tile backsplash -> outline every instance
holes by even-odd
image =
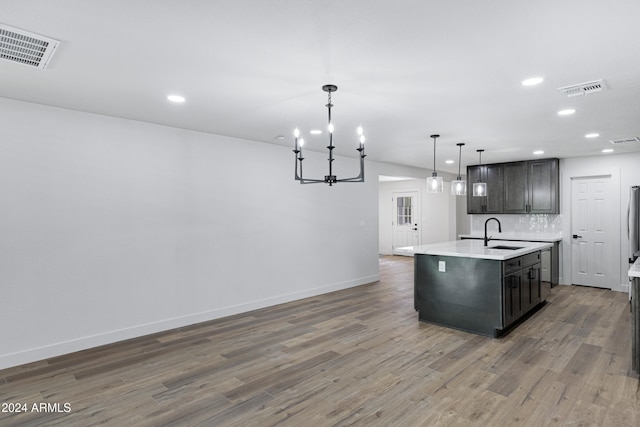
[[[534,234],[548,236],[555,236],[562,235],[562,231],[563,219],[561,214],[525,214],[519,215],[510,214],[508,215],[470,215],[471,219],[470,230],[471,234],[483,234],[485,221],[489,218],[496,217],[500,222],[502,226],[502,232],[511,235],[529,235]],[[489,227],[493,230],[497,228],[496,222],[490,222]]]

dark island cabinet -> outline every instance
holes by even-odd
[[[542,283],[541,278],[541,252],[537,252],[503,262],[503,327],[507,327],[545,300],[549,292],[549,286]]]
[[[540,269],[541,251],[537,250],[532,252],[504,260],[457,256],[415,253],[414,258],[414,307],[418,313],[419,320],[455,328],[479,334],[496,337],[500,336],[538,308],[547,298],[550,293],[550,286],[548,282],[541,282]]]
[[[467,209],[468,213],[474,213],[478,214],[485,213],[503,213],[503,170],[501,164],[489,164],[485,165],[468,166],[467,169]],[[487,196],[473,196],[473,184],[480,182],[487,182]]]
[[[467,167],[467,179],[469,187],[467,198],[467,213],[471,214],[486,213],[524,214],[554,214],[559,213],[559,159],[541,159],[539,160],[523,161]],[[472,195],[472,186],[474,182],[478,182],[481,178],[487,181],[487,197],[476,197]]]
[[[519,318],[522,313],[521,303],[522,283],[522,277],[521,270],[503,277],[503,327],[506,327],[510,325]]]

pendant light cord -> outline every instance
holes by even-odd
[[[482,164],[482,151],[483,153],[484,149],[478,149],[479,157],[480,174],[480,178],[481,182],[483,181]]]
[[[434,152],[433,167],[433,171],[432,176],[435,177],[437,176],[436,167],[436,141],[439,136],[440,138],[440,135],[438,134],[434,134],[429,136],[432,138],[433,138],[434,142],[434,148],[433,146]]]
[[[464,143],[459,143],[457,144],[459,147],[459,168],[457,180],[461,180],[461,150]]]
[[[436,139],[434,136],[434,153],[433,168],[433,172],[436,173]]]

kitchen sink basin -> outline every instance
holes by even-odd
[[[509,250],[514,250],[523,249],[523,247],[512,246],[500,245],[496,245],[498,246],[494,246],[488,247],[488,249],[492,249]]]

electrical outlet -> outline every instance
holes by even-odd
[[[438,265],[439,267],[439,271],[441,272],[445,272],[446,270],[446,262],[444,261],[439,261]]]

